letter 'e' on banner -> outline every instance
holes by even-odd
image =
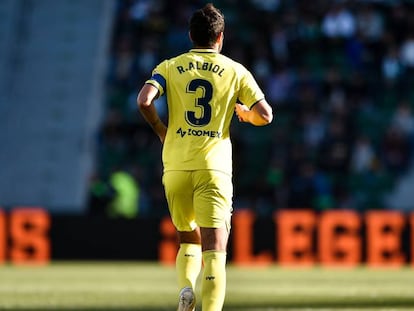
[[[313,249],[313,240],[315,229],[316,216],[312,210],[283,210],[282,211],[276,212],[274,216],[277,224],[276,238],[279,261],[280,265],[296,265],[309,266],[314,264],[315,260]]]
[[[405,223],[405,219],[401,212],[393,211],[370,211],[366,213],[367,255],[367,264],[371,266],[400,266],[404,264],[405,260],[404,256],[401,250],[402,244],[402,233]]]
[[[346,266],[350,267],[359,265],[361,260],[361,241],[360,232],[361,222],[360,215],[354,211],[348,210],[334,210],[330,211],[326,211],[320,214],[318,229],[318,237],[319,257],[321,264],[331,266]]]

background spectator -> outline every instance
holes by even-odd
[[[382,194],[391,191],[400,177],[411,164],[414,136],[413,99],[414,55],[413,26],[414,4],[408,1],[277,1],[249,1],[220,0],[216,4],[226,15],[226,33],[223,53],[243,63],[255,74],[275,112],[275,122],[265,128],[253,132],[233,121],[232,130],[235,156],[235,207],[249,205],[261,215],[268,215],[276,209],[293,207],[366,209],[383,206]],[[148,198],[146,204],[151,207],[146,216],[167,214],[159,176],[162,172],[160,157],[161,146],[154,144],[149,138],[153,135],[136,112],[135,99],[137,89],[150,75],[150,71],[160,59],[174,56],[190,48],[191,44],[186,38],[188,13],[200,5],[200,1],[168,1],[118,0],[116,21],[114,28],[110,71],[108,75],[107,113],[99,138],[99,175],[105,183],[109,177],[109,172],[119,165],[138,164],[142,171],[138,176],[141,196]],[[157,102],[158,107],[164,107],[164,119],[167,115],[166,102]]]

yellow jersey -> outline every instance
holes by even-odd
[[[250,72],[242,65],[212,49],[191,49],[190,51],[162,62],[155,68],[150,79],[145,82],[151,84],[157,88],[160,96],[165,94],[168,105],[168,128],[163,147],[162,158],[165,171],[174,170],[197,170],[208,169],[217,170],[232,175],[232,149],[229,130],[235,107],[236,102],[244,104],[250,108],[265,96]]]

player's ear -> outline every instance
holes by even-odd
[[[219,43],[223,42],[224,38],[224,32],[220,32],[217,38],[217,42]]]

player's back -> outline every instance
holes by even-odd
[[[156,69],[153,76],[159,75],[158,80],[167,96],[169,114],[168,129],[163,149],[164,170],[184,170],[213,169],[231,173],[232,165],[232,149],[229,134],[229,129],[237,99],[247,101],[247,106],[264,97],[248,71],[243,66],[227,57],[210,49],[193,49],[187,53],[163,62]],[[251,84],[253,80],[253,85],[248,87],[244,84]]]

